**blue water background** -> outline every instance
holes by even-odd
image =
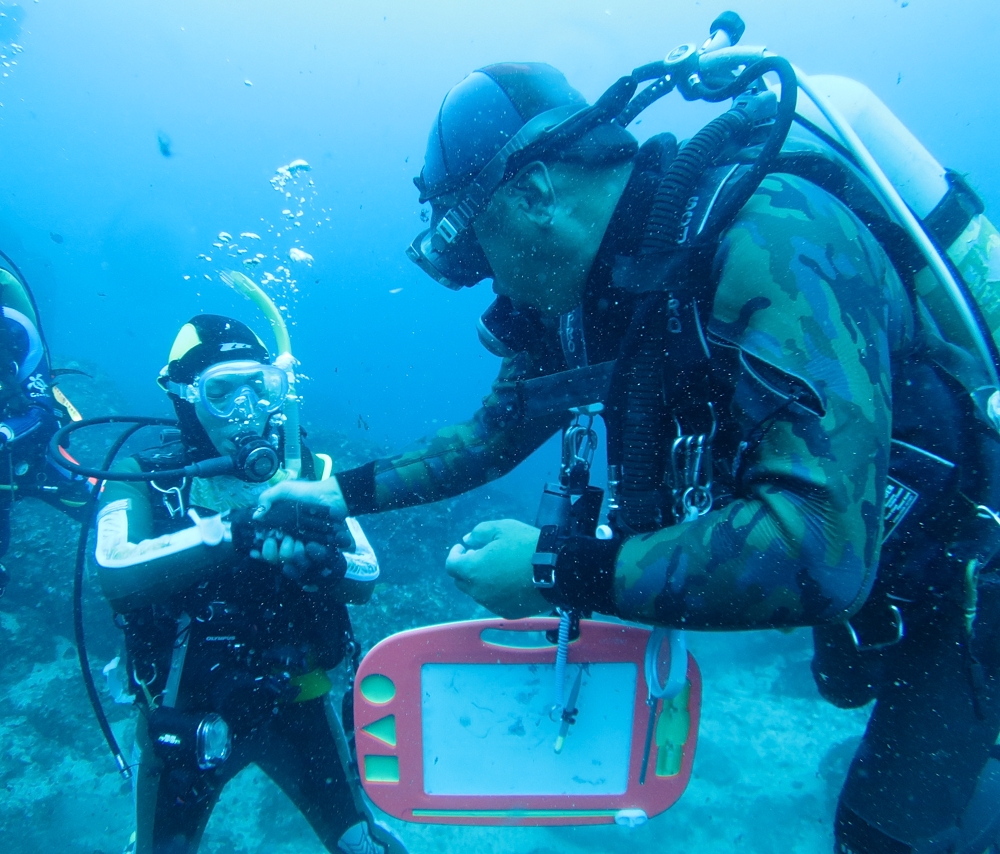
[[[407,261],[402,251],[422,225],[412,178],[419,171],[428,130],[445,91],[475,67],[501,60],[543,60],[558,66],[591,101],[618,76],[683,42],[702,39],[721,4],[697,2],[524,2],[249,2],[22,0],[19,43],[24,49],[0,86],[0,245],[20,264],[35,290],[57,363],[85,359],[113,376],[138,411],[164,412],[166,404],[153,382],[179,324],[200,311],[231,313],[262,327],[251,305],[235,297],[214,277],[221,264],[202,261],[219,232],[262,231],[265,224],[281,223],[285,201],[268,183],[277,167],[299,157],[309,161],[324,225],[311,235],[306,222],[296,235],[315,261],[310,269],[297,268],[300,292],[291,309],[295,350],[312,382],[306,386],[306,421],[358,432],[392,448],[474,411],[498,365],[478,344],[473,321],[492,298],[486,286],[454,295],[427,279]],[[872,87],[943,163],[967,172],[988,203],[1000,199],[1000,176],[994,168],[1000,67],[995,61],[1000,8],[993,0],[848,0],[837,2],[755,0],[737,4],[748,25],[744,43],[765,43],[809,72],[852,75]],[[675,94],[649,112],[636,131],[690,134],[712,113],[706,106],[685,104]],[[551,448],[506,486],[531,491],[552,464]],[[157,135],[169,140],[171,157],[162,156]]]
[[[260,315],[219,281],[221,230],[267,257],[253,274],[277,270],[276,253],[298,280],[299,294],[273,291],[291,315],[294,348],[306,375],[305,423],[390,449],[473,412],[499,365],[478,343],[474,320],[492,298],[487,286],[455,295],[429,281],[406,260],[402,250],[423,226],[412,178],[419,171],[428,130],[446,90],[477,66],[504,60],[541,60],[555,64],[591,100],[620,75],[686,41],[700,41],[723,5],[692,0],[437,2],[109,0],[0,0],[0,76],[0,233],[0,247],[18,262],[35,290],[57,366],[81,365],[113,386],[107,397],[136,412],[168,414],[167,403],[153,381],[180,324],[199,311],[231,313],[265,331]],[[404,829],[413,851],[578,852],[691,851],[781,854],[831,850],[830,828],[837,791],[864,724],[865,710],[842,712],[820,703],[808,670],[811,638],[806,632],[693,636],[691,642],[705,675],[705,705],[694,778],[686,796],[665,816],[630,835],[613,828],[552,831]],[[2,634],[20,657],[5,669],[14,681],[0,686],[0,836],[10,851],[118,852],[132,826],[130,791],[116,776],[80,687],[69,623],[70,557],[76,526],[33,501],[14,507],[15,543],[5,560],[15,578],[0,611]],[[944,164],[965,172],[999,218],[1000,175],[997,171],[1000,5],[994,0],[748,0],[735,6],[747,22],[746,44],[765,43],[809,72],[847,74],[869,85]],[[319,846],[299,815],[256,773],[227,789],[202,849],[208,853],[316,851]],[[355,621],[367,645],[406,620],[447,619],[465,606],[442,573],[418,579],[396,569]],[[443,530],[471,524],[469,507],[445,504],[421,515],[399,513],[371,522],[387,565],[421,538],[425,519],[438,525],[420,568],[444,558]],[[542,479],[553,472],[557,451],[551,444],[492,489],[529,519]],[[692,134],[714,111],[671,96],[646,115],[636,132]],[[120,639],[94,586],[85,591],[93,661],[99,666],[118,652]],[[313,166],[298,182],[306,200],[298,229],[281,212],[301,208],[269,183],[277,168],[301,157]],[[128,752],[129,714],[105,701]],[[315,256],[311,268],[287,261],[293,244]],[[492,515],[489,491],[473,497],[475,517]],[[246,230],[269,238],[259,246],[238,236]]]

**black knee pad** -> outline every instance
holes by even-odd
[[[811,664],[812,673],[820,695],[828,702],[840,708],[857,708],[865,705],[875,698],[881,670],[881,655],[877,652],[860,652],[852,645],[849,632],[844,624],[813,628],[814,642],[814,654]]]
[[[960,836],[960,844],[956,849],[957,854],[981,854],[992,844],[997,844],[1000,839],[1000,761],[992,757],[981,772],[974,795],[959,820]]]
[[[835,854],[915,854],[915,849],[911,846],[890,837],[847,807],[841,802],[838,806],[834,824]]]

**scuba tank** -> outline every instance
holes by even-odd
[[[959,377],[973,397],[978,397],[977,381],[990,396],[986,409],[994,426],[1000,428],[996,373],[997,350],[1000,346],[1000,234],[985,215],[985,206],[957,172],[945,169],[872,91],[856,80],[830,75],[806,78],[799,72],[800,85],[811,97],[800,104],[799,115],[819,129],[839,136],[842,128],[832,126],[830,120],[842,117],[919,223],[924,233],[913,238],[929,237],[939,257],[966,293],[966,308],[949,297],[947,281],[927,263],[913,272],[913,290],[916,298],[935,323],[937,331],[945,341],[981,358],[984,375]],[[849,152],[856,157],[860,153],[851,139],[844,140]]]
[[[673,318],[687,317],[686,328],[700,327],[715,296],[707,265],[722,235],[768,173],[792,173],[813,182],[845,204],[874,234],[907,287],[915,312],[934,350],[929,356],[957,381],[973,401],[978,418],[1000,431],[1000,298],[1000,235],[985,216],[982,202],[957,173],[944,169],[874,94],[860,83],[835,76],[811,78],[797,69],[787,75],[766,48],[736,46],[743,26],[732,26],[735,16],[728,12],[714,22],[712,39],[700,49],[684,44],[667,55],[667,75],[638,93],[616,121],[627,125],[656,99],[675,87],[688,100],[733,100],[733,107],[685,143],[668,168],[647,223],[641,253],[615,271],[615,285],[645,298],[646,332],[626,339],[607,400],[610,414],[623,424],[622,438],[609,446],[613,525],[624,534],[650,531],[681,520],[668,480],[672,450],[661,425],[676,415],[671,395],[683,400],[680,378],[670,379],[661,389],[657,377],[669,378],[685,365],[693,377],[711,360],[705,341],[694,338],[678,361],[680,336],[673,335],[669,371],[661,365],[666,342],[650,339]],[[712,415],[693,432],[704,455],[711,451]],[[756,72],[777,71],[781,83],[776,87]],[[779,98],[777,108],[763,98],[768,91]],[[711,508],[711,500],[699,502],[699,513]],[[737,123],[751,121],[749,136]]]

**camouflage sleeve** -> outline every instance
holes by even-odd
[[[536,418],[524,418],[517,401],[516,383],[528,375],[530,370],[525,353],[504,360],[499,374],[482,406],[469,421],[444,427],[431,436],[419,440],[399,454],[337,475],[351,514],[378,512],[432,502],[457,495],[498,478],[512,469],[539,447],[568,421],[568,414],[562,413]]]
[[[836,200],[804,181],[785,175],[768,177],[722,240],[714,268],[719,284],[709,329],[717,345],[738,347],[739,366],[731,412],[740,441],[734,468],[735,499],[698,520],[627,540],[617,556],[613,595],[621,616],[646,622],[705,629],[749,629],[808,625],[845,617],[858,609],[870,590],[879,555],[883,502],[890,448],[891,410],[889,303],[900,291],[899,279],[866,229]],[[782,386],[800,391],[789,395],[776,390]]]

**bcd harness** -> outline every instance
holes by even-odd
[[[339,633],[330,628],[329,649],[314,650],[318,658],[292,659],[303,654],[279,638],[271,639],[281,645],[269,649],[263,635],[251,644],[241,633],[240,624],[248,619],[240,602],[219,595],[207,584],[204,595],[197,593],[193,599],[161,606],[148,606],[118,616],[117,621],[126,631],[130,680],[141,692],[151,738],[159,754],[191,758],[170,740],[164,748],[158,740],[161,728],[173,740],[189,725],[209,721],[228,732],[228,715],[217,714],[230,702],[221,690],[270,692],[276,702],[303,702],[326,694],[332,685],[323,668],[333,665],[331,656],[346,657],[351,673],[358,662],[359,647],[354,639],[348,614],[342,605],[338,611]],[[186,525],[191,503],[191,478],[169,477],[148,482],[154,519],[160,528],[170,530]],[[197,642],[200,660],[208,650],[219,659],[212,669],[212,674],[222,661],[228,662],[216,675],[219,686],[206,695],[212,707],[197,712],[198,705],[206,700],[180,699],[181,680],[192,639]],[[132,457],[144,472],[177,471],[188,461],[185,449],[180,441],[167,441],[160,446]],[[315,475],[312,454],[303,457],[303,474],[310,479]],[[197,697],[208,689],[192,684],[185,693]],[[197,669],[204,679],[204,666],[200,661]],[[301,613],[297,618],[308,621],[311,617]],[[175,431],[165,431],[169,440]],[[184,712],[177,711],[179,699]]]

